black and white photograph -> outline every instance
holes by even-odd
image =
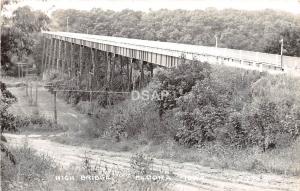
[[[0,92],[1,162],[0,191],[300,191],[300,0],[0,0],[1,16],[1,37]]]

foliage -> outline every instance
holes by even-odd
[[[0,81],[0,91],[1,89],[0,96],[1,94],[0,101],[0,122],[1,132],[2,134],[3,130],[14,130],[16,129],[14,123],[13,125],[14,116],[7,111],[8,109],[11,105],[12,104],[17,101],[16,97],[15,96],[11,94],[11,92],[7,90],[6,85]]]
[[[197,61],[183,61],[183,64],[181,64],[176,68],[171,69],[167,72],[161,71],[156,74],[156,80],[161,84],[158,89],[156,89],[157,93],[162,96],[156,101],[159,106],[159,116],[161,117],[167,110],[171,110],[177,106],[176,101],[179,97],[191,91],[192,88],[198,80],[202,80],[209,77],[210,71],[210,66],[206,63],[201,63]],[[163,91],[168,92],[168,96],[163,96]]]
[[[281,43],[279,43],[281,39],[283,39],[284,47],[283,53],[284,55],[295,56],[300,56],[300,32],[300,28],[299,26],[296,28],[287,28],[279,34],[275,35],[272,40],[270,40],[264,49],[265,52],[276,54],[280,54],[281,52]]]
[[[131,168],[133,172],[133,175],[143,175],[152,174],[150,173],[154,170],[151,170],[151,166],[153,165],[153,158],[142,153],[138,153],[132,156],[130,161],[131,163]]]
[[[236,148],[243,148],[257,146],[265,150],[277,147],[285,147],[295,141],[299,135],[299,130],[300,84],[299,79],[294,79],[287,76],[273,76],[262,73],[240,69],[221,67],[209,67],[205,64],[193,62],[174,69],[157,72],[153,80],[145,90],[152,92],[157,92],[168,91],[172,95],[162,99],[146,100],[142,99],[136,100],[128,100],[117,106],[111,111],[114,113],[106,132],[118,141],[124,138],[130,139],[134,137],[154,141],[173,138],[179,143],[188,146],[203,146],[207,143],[213,142]]]
[[[16,130],[16,127],[14,123],[14,116],[8,112],[8,109],[11,105],[12,104],[17,101],[16,97],[9,91],[7,89],[5,84],[0,81],[0,114],[1,140],[1,145],[0,143],[1,149],[1,154],[4,153],[10,160],[13,164],[16,164],[16,160],[14,156],[4,144],[6,141],[5,137],[2,134],[4,130],[8,130],[13,131],[11,130]]]
[[[2,189],[6,190],[10,190],[15,189],[19,186],[24,186],[22,185],[17,185],[16,183],[20,184],[21,183],[27,183],[27,186],[31,186],[41,181],[46,179],[49,172],[55,172],[55,166],[53,160],[46,156],[41,156],[36,154],[34,150],[30,149],[26,144],[20,148],[12,148],[11,151],[15,156],[18,163],[16,166],[12,165],[4,158],[1,162],[2,186],[1,184]],[[16,188],[10,188],[14,186]]]
[[[16,70],[15,67],[16,61],[23,61],[29,56],[33,56],[35,60],[37,65],[41,65],[37,62],[41,62],[42,49],[39,44],[40,40],[37,34],[43,30],[47,30],[47,26],[50,21],[49,17],[40,11],[33,11],[27,6],[18,8],[14,11],[11,18],[5,18],[1,32],[1,65],[3,66],[3,70],[8,71],[12,71]]]
[[[277,146],[285,146],[294,141],[299,135],[299,113],[294,109],[299,107],[299,81],[285,76],[277,78],[268,75],[259,77],[254,73],[236,71],[237,74],[228,75],[230,80],[221,73],[217,73],[210,78],[197,82],[190,93],[180,98],[178,102],[179,107],[175,110],[175,116],[179,118],[183,125],[178,131],[176,136],[179,142],[189,145],[200,144],[209,141],[215,141],[239,147],[253,146],[255,145],[260,146],[263,150],[272,149]],[[242,76],[245,86],[236,86],[240,81]]]

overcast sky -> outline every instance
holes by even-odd
[[[89,10],[95,8],[109,9],[118,11],[124,9],[129,9],[147,11],[150,9],[155,10],[163,8],[172,9],[186,9],[190,10],[199,9],[204,9],[210,7],[214,7],[218,9],[230,8],[246,10],[255,10],[270,9],[287,11],[293,13],[300,14],[300,0],[23,0],[18,6],[28,5],[35,9],[39,9],[45,11],[49,13],[56,9],[68,9],[68,8],[84,10]]]

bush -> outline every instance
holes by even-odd
[[[0,81],[0,119],[1,135],[4,130],[16,130],[16,127],[14,123],[13,122],[15,117],[11,114],[8,112],[8,108],[14,103],[17,101],[16,97],[9,91],[7,89],[6,85]]]
[[[299,127],[300,116],[299,112],[300,104],[300,81],[286,76],[273,76],[258,72],[239,69],[220,67],[211,68],[205,64],[197,62],[185,63],[176,68],[165,71],[158,71],[151,83],[144,90],[152,92],[168,91],[170,95],[162,99],[146,100],[128,100],[118,105],[111,110],[113,114],[109,126],[105,133],[119,141],[123,138],[141,138],[157,142],[161,142],[173,136],[178,143],[188,146],[203,145],[208,142],[218,142],[231,147],[243,148],[257,146],[265,150],[288,145],[298,138],[300,132]]]
[[[17,165],[11,164],[6,158],[2,158],[1,163],[1,172],[2,184],[1,186],[2,190],[30,190],[31,186],[32,187],[38,186],[35,184],[41,184],[41,182],[45,180],[49,174],[53,173],[57,170],[52,159],[44,155],[38,155],[31,149],[27,147],[27,144],[20,148],[12,148],[10,149],[16,158]]]
[[[176,99],[185,94],[191,91],[192,88],[197,82],[209,77],[211,68],[208,63],[203,63],[196,61],[186,61],[183,59],[181,64],[177,68],[173,68],[167,71],[159,71],[155,76],[154,80],[159,84],[155,91],[157,91],[160,96],[163,90],[170,94],[166,97],[161,98],[163,99],[156,100],[157,104],[159,107],[159,115],[161,118],[166,111],[177,107]]]
[[[179,143],[190,145],[201,144],[208,141],[219,141],[226,144],[242,147],[258,145],[264,150],[273,148],[277,146],[286,146],[295,140],[299,135],[299,110],[300,96],[299,79],[293,79],[286,76],[273,76],[262,74],[260,78],[257,73],[234,69],[235,75],[226,69],[222,69],[228,72],[228,76],[216,69],[210,77],[203,80],[198,80],[196,84],[189,93],[179,98],[177,102],[178,108],[174,109],[175,114],[182,123],[182,127],[178,129],[176,137]]]
[[[154,171],[150,169],[153,169],[153,158],[142,153],[138,153],[132,156],[130,161],[131,165],[131,169],[134,176],[139,175],[148,175],[152,173]]]

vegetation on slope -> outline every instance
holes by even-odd
[[[94,98],[91,103],[79,99],[76,105],[81,111],[91,114],[98,125],[85,128],[76,133],[76,142],[83,142],[87,138],[94,140],[92,146],[104,148],[107,144],[100,140],[105,137],[114,140],[107,145],[114,145],[122,150],[140,149],[144,147],[155,155],[163,157],[174,157],[180,160],[192,160],[215,167],[227,167],[235,169],[269,171],[281,173],[287,171],[293,174],[299,174],[299,168],[295,168],[300,162],[297,158],[300,154],[298,149],[300,128],[300,83],[299,79],[283,75],[274,76],[264,73],[233,68],[211,66],[205,63],[200,63],[196,61],[188,61],[177,68],[166,70],[157,70],[153,80],[142,91],[148,91],[150,96],[155,92],[159,94],[164,91],[170,92],[168,96],[161,99],[132,99],[128,98],[124,101],[120,100],[113,105],[104,107],[100,105],[98,99]],[[64,137],[64,143],[72,142],[72,138]],[[181,155],[182,151],[187,153],[186,158]],[[132,143],[137,143],[142,146],[133,146]],[[171,147],[160,147],[167,144]],[[274,165],[275,160],[278,164]]]

